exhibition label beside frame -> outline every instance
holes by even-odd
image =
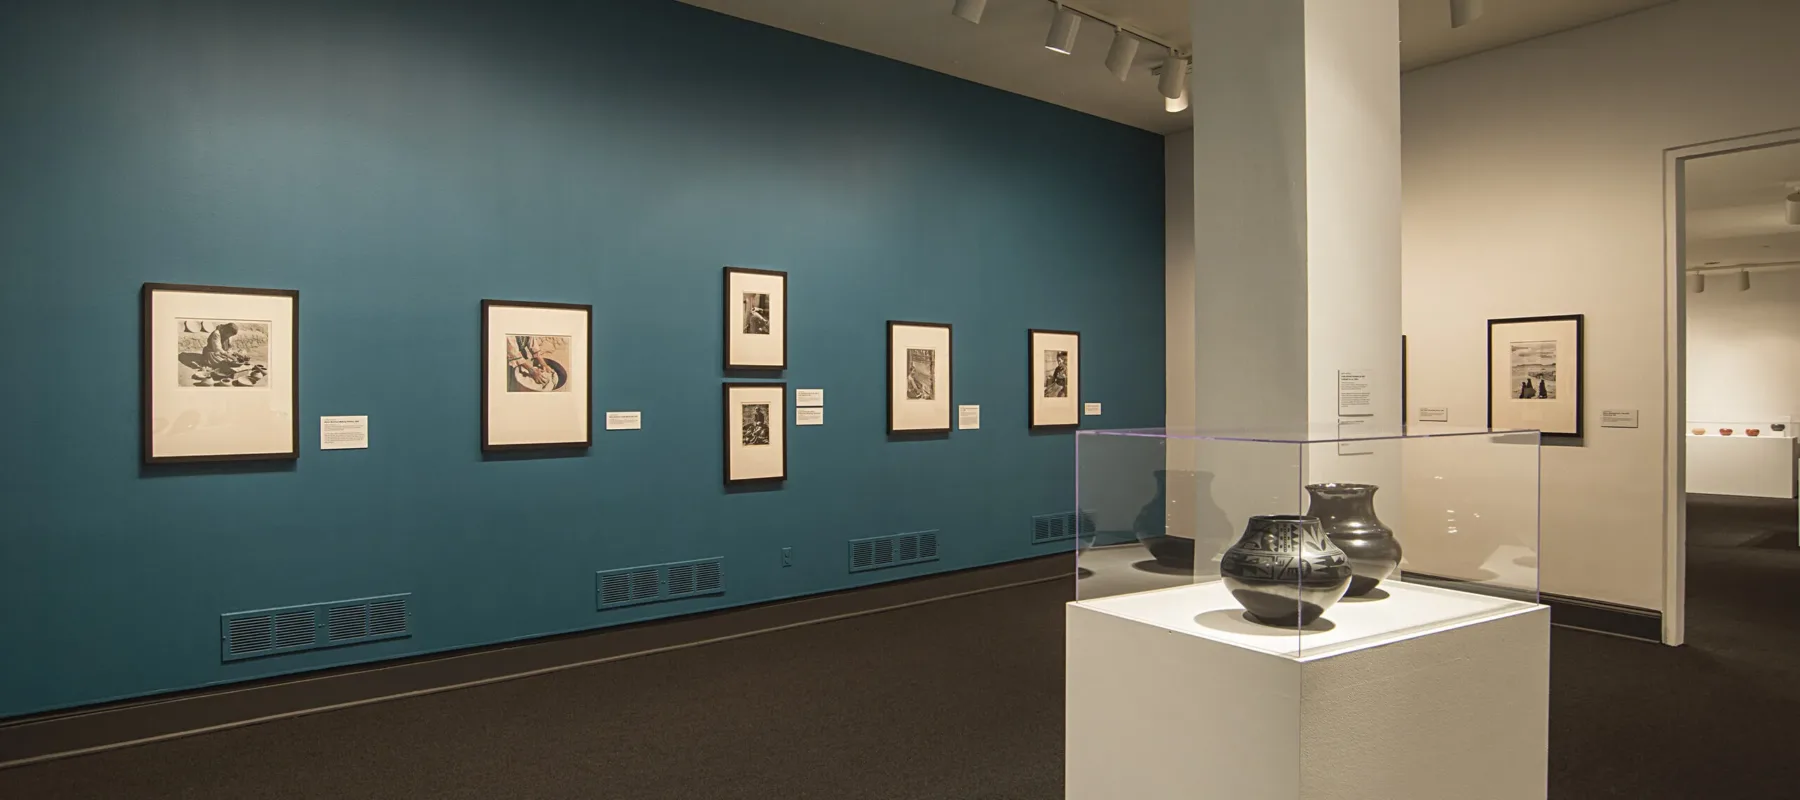
[[[1488,426],[1493,429],[1536,429],[1546,436],[1575,437],[1583,436],[1584,315],[1567,315],[1488,320]]]
[[[725,320],[724,355],[725,369],[785,369],[787,364],[787,272],[726,266],[724,270],[724,316]]]
[[[723,389],[724,482],[729,485],[756,482],[785,481],[787,471],[786,412],[786,383],[725,383]]]
[[[939,323],[889,321],[887,342],[888,400],[888,433],[948,432],[951,428],[952,325]]]
[[[590,305],[483,300],[481,308],[481,439],[483,451],[559,448],[583,448],[591,446],[591,329],[592,310]]]
[[[149,283],[142,286],[141,433],[142,460],[150,464],[207,461],[296,459],[298,455],[298,291]]]
[[[1035,429],[1075,428],[1079,426],[1082,409],[1080,401],[1080,336],[1079,332],[1031,329],[1029,333],[1030,416],[1029,427]]]

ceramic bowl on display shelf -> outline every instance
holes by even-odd
[[[1731,436],[1734,431],[1730,428],[1721,428],[1718,433],[1722,436]]]
[[[1747,436],[1752,437],[1759,437],[1761,432],[1760,429],[1754,428],[1748,428],[1745,432]]]
[[[1706,428],[1695,428],[1691,429],[1691,433],[1697,436],[1701,436],[1705,435]]]

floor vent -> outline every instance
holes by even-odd
[[[647,603],[724,593],[723,558],[712,558],[691,561],[666,563],[596,572],[596,608],[601,610]]]
[[[222,660],[229,661],[410,636],[407,593],[362,599],[221,614]]]
[[[938,531],[929,531],[895,534],[849,541],[849,572],[857,572],[938,560],[937,537]]]
[[[1077,512],[1063,512],[1054,514],[1039,515],[1031,517],[1031,543],[1036,544],[1072,539],[1082,532],[1093,532],[1093,523],[1082,514],[1079,526]]]

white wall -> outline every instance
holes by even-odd
[[[1586,446],[1544,448],[1542,460],[1542,589],[1647,608],[1662,607],[1664,471],[1668,450],[1665,395],[1672,368],[1665,352],[1664,149],[1799,126],[1800,3],[1793,0],[1684,0],[1644,12],[1411,73],[1403,81],[1404,192],[1403,257],[1404,327],[1410,342],[1411,406],[1449,406],[1453,423],[1485,423],[1485,321],[1490,318],[1571,313],[1586,314]],[[1605,408],[1638,408],[1643,428],[1601,429],[1598,418]]]
[[[1194,283],[1195,261],[1193,167],[1194,156],[1193,133],[1192,129],[1165,136],[1165,223],[1166,425],[1171,431],[1194,427],[1195,406],[1194,363]]]
[[[1736,273],[1715,273],[1706,292],[1687,295],[1687,395],[1689,420],[1745,423],[1770,421],[1777,417],[1800,417],[1800,271],[1754,272],[1750,291],[1739,291]]]

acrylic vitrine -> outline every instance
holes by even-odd
[[[1142,430],[1084,431],[1077,434],[1079,535],[1076,601],[1068,605],[1068,797],[1188,797],[1203,780],[1211,796],[1248,798],[1433,797],[1543,798],[1547,746],[1548,610],[1539,604],[1539,435],[1535,432],[1432,428],[1379,433],[1333,427],[1285,433]]]

